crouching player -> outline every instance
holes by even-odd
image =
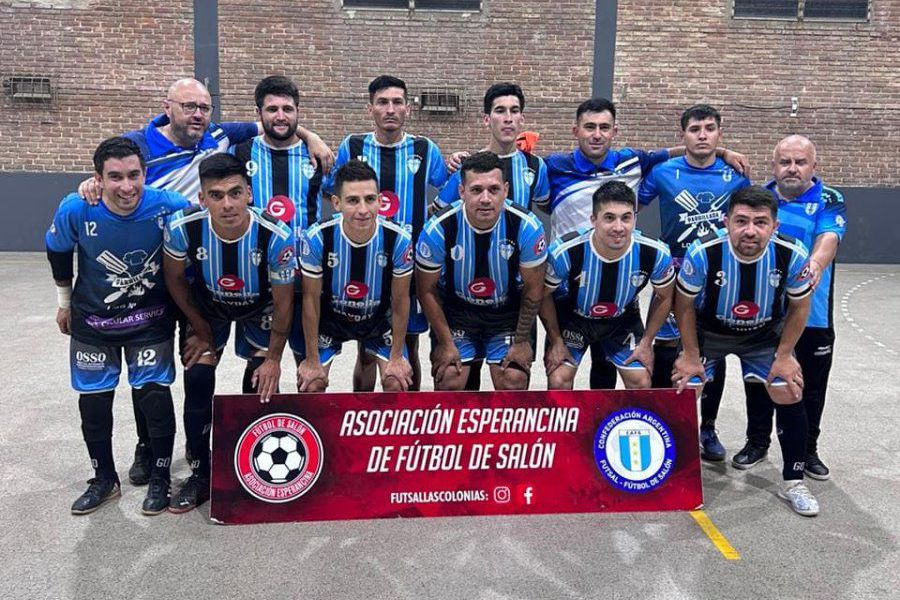
[[[303,278],[303,329],[307,355],[298,368],[298,387],[300,391],[321,392],[327,388],[331,363],[340,352],[344,342],[357,340],[365,352],[378,359],[382,388],[386,391],[406,391],[412,383],[412,369],[404,346],[410,306],[409,288],[413,267],[411,236],[403,227],[378,216],[380,204],[376,172],[364,162],[350,159],[335,174],[332,202],[337,215],[325,223],[313,225],[300,240],[300,259]]]
[[[484,150],[465,159],[460,172],[459,200],[436,213],[426,224],[417,246],[417,287],[419,298],[433,332],[432,366],[436,390],[463,390],[467,381],[471,362],[485,360],[489,364],[492,381],[496,390],[527,389],[534,352],[531,331],[542,300],[546,250],[543,227],[533,213],[507,201],[508,185],[503,178],[503,164],[496,154]]]
[[[572,389],[578,367],[588,347],[600,343],[608,360],[617,368],[626,387],[630,389],[650,388],[653,363],[652,343],[656,334],[665,321],[672,304],[675,274],[668,246],[635,232],[635,194],[627,185],[618,181],[609,181],[593,193],[592,227],[568,233],[556,239],[550,247],[545,283],[547,294],[540,311],[547,333],[545,360],[549,389]],[[645,328],[641,321],[637,297],[649,282],[655,289]]]
[[[72,504],[72,514],[87,514],[99,508],[103,503],[120,495],[120,484],[112,454],[113,401],[124,354],[138,418],[145,419],[152,455],[150,481],[141,512],[150,516],[163,512],[169,504],[171,458],[175,432],[174,408],[169,387],[175,374],[173,354],[174,312],[164,285],[162,267],[163,228],[167,216],[190,205],[181,194],[144,187],[146,168],[139,146],[127,138],[115,137],[100,143],[94,154],[95,179],[101,190],[101,202],[93,206],[83,202],[77,194],[71,194],[62,201],[46,236],[46,246],[59,296],[57,323],[62,334],[70,334],[71,382],[79,397],[82,431],[95,473],[87,490]],[[73,292],[73,250],[78,249],[78,274]]]
[[[684,349],[674,364],[672,381],[680,391],[689,386],[702,390],[703,382],[712,377],[718,363],[731,353],[740,357],[744,380],[764,383],[776,409],[778,436],[784,460],[783,473],[784,483],[777,492],[800,515],[813,516],[819,513],[818,502],[803,482],[806,451],[807,421],[801,398],[803,385],[801,367],[792,352],[805,327],[810,310],[811,286],[806,248],[797,241],[774,233],[778,226],[776,201],[768,190],[759,186],[750,186],[733,193],[725,218],[725,230],[710,233],[690,245],[678,276],[675,303],[675,314]]]
[[[262,402],[267,402],[278,387],[281,357],[291,325],[296,260],[293,233],[289,226],[249,204],[251,200],[248,176],[242,161],[229,154],[216,154],[203,160],[199,167],[201,190],[199,196],[200,205],[172,215],[167,223],[164,262],[165,279],[170,293],[187,320],[186,337],[182,350],[185,373],[184,427],[191,460],[192,475],[172,498],[169,510],[176,513],[186,512],[205,502],[209,498],[210,453],[209,444],[216,366],[227,341],[232,321],[239,322],[247,344],[255,349],[253,382]],[[194,277],[190,285],[184,275],[187,262],[194,264]]]

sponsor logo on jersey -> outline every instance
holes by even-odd
[[[378,214],[383,217],[390,218],[394,217],[397,213],[399,209],[399,198],[394,192],[387,190],[380,191],[379,200],[379,207]]]
[[[768,278],[768,282],[771,287],[776,288],[780,285],[783,277],[782,271],[778,269],[774,269],[769,272],[767,278]]]
[[[610,302],[599,302],[591,306],[590,311],[590,315],[593,317],[609,317],[615,315],[618,310],[617,304]]]
[[[227,291],[233,291],[231,292],[239,291],[243,288],[245,284],[240,278],[235,275],[223,275],[219,277],[217,282],[218,286]]]
[[[499,243],[499,250],[501,257],[505,260],[509,260],[513,254],[515,249],[515,245],[513,241],[508,239],[506,239]]]
[[[306,179],[311,179],[314,175],[316,170],[309,159],[304,159],[301,166],[301,171],[303,175]]]
[[[674,438],[667,424],[655,414],[642,408],[625,408],[608,416],[599,426],[594,441],[594,458],[599,471],[607,481],[620,490],[632,493],[646,493],[662,485],[674,470],[676,456]]]
[[[278,257],[278,264],[283,267],[289,267],[293,268],[296,266],[295,255],[295,250],[293,246],[289,245],[283,248]]]
[[[452,260],[457,262],[463,260],[464,256],[464,251],[462,245],[456,244],[451,249],[451,256]]]
[[[754,318],[759,312],[759,306],[751,301],[741,301],[734,305],[731,311],[733,316],[738,319],[748,320]]]
[[[107,356],[105,352],[93,352],[79,350],[75,352],[75,363],[77,368],[81,370],[92,371],[98,371],[104,369]]]
[[[237,441],[234,453],[234,467],[237,477],[245,491],[257,499],[269,503],[286,503],[297,499],[307,493],[314,485],[322,471],[324,455],[324,449],[319,435],[309,422],[295,415],[287,413],[275,413],[261,417],[248,426]]]
[[[522,173],[523,180],[527,186],[531,186],[535,179],[535,171],[530,168],[526,168]]]
[[[358,300],[363,298],[368,294],[369,288],[364,282],[350,281],[344,286],[344,294],[348,297],[354,300]]]
[[[418,155],[413,155],[407,159],[407,167],[411,173],[416,174],[421,167],[422,161],[422,157]]]
[[[491,279],[487,277],[480,277],[471,281],[467,286],[469,293],[470,293],[477,298],[487,298],[492,296],[496,288],[495,282]]]
[[[694,239],[705,236],[716,227],[716,223],[721,223],[724,217],[724,213],[722,209],[730,197],[730,193],[726,192],[717,197],[711,191],[700,191],[695,196],[685,189],[675,196],[674,202],[684,210],[678,216],[678,220],[686,226],[683,232],[679,235],[677,242],[685,247]]]
[[[403,260],[404,265],[408,265],[412,264],[414,257],[414,250],[411,244],[408,248]]]
[[[560,332],[565,344],[571,346],[579,347],[583,346],[585,342],[583,333],[578,332],[570,329],[564,329]]]
[[[110,305],[117,301],[124,296],[129,297],[137,297],[144,296],[148,290],[154,288],[157,284],[156,278],[161,269],[159,261],[155,258],[159,250],[159,246],[149,255],[143,248],[127,252],[120,258],[108,250],[103,250],[96,259],[107,271],[106,280],[114,290],[104,298],[104,303]]]
[[[267,204],[266,211],[272,216],[286,223],[290,223],[294,217],[295,211],[295,207],[290,198],[284,195],[276,195],[271,198]]]

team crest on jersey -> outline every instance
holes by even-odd
[[[647,279],[647,275],[644,271],[639,271],[631,274],[630,280],[631,286],[635,288],[639,288],[644,285]]]
[[[157,226],[158,226],[160,230],[165,231],[166,219],[166,215],[163,213],[161,213],[157,215],[156,220]]]
[[[311,179],[314,175],[316,170],[309,159],[305,159],[302,164],[301,169],[303,176],[307,179]]]
[[[269,503],[284,503],[296,500],[312,488],[322,471],[324,450],[320,437],[310,423],[295,415],[286,413],[273,413],[258,419],[246,428],[235,446],[234,467],[237,477],[246,492],[258,500]]]
[[[546,244],[545,237],[542,233],[536,241],[534,246],[533,251],[535,255],[539,255],[543,253],[546,248]]]
[[[283,267],[288,267],[292,268],[296,266],[295,256],[295,250],[292,245],[288,245],[283,248],[278,257],[278,264]]]
[[[814,215],[817,211],[818,207],[818,203],[814,202],[808,202],[805,206],[805,211],[807,215]]]
[[[257,163],[252,160],[248,160],[245,164],[245,166],[248,176],[252,178],[258,173],[259,168]]]
[[[726,167],[723,171],[722,174],[722,178],[724,182],[729,182],[733,179],[734,171],[730,167]]]
[[[250,260],[253,265],[254,266],[258,267],[262,260],[262,252],[257,248],[253,248],[249,253]]]
[[[104,298],[104,303],[109,305],[119,300],[122,296],[133,297],[143,296],[150,289],[156,286],[156,282],[150,280],[160,271],[159,261],[155,259],[159,249],[159,247],[149,256],[146,251],[140,249],[126,253],[120,258],[106,249],[95,259],[108,270],[106,279],[114,291]]]
[[[684,271],[685,275],[690,276],[694,274],[694,267],[690,261],[686,261],[682,263],[681,269]]]
[[[778,269],[774,269],[768,272],[768,282],[771,287],[776,288],[780,285],[783,276],[782,272]]]
[[[417,251],[416,249],[418,255],[425,259],[428,259],[432,257],[432,253],[430,247],[423,241],[418,244]]]
[[[505,260],[509,260],[513,254],[515,250],[515,246],[512,240],[507,239],[502,241],[499,245],[499,250],[501,257]]]
[[[376,256],[376,262],[378,266],[382,268],[386,267],[388,263],[388,259],[387,254],[383,252],[379,252]]]
[[[414,174],[418,172],[421,166],[422,162],[422,158],[418,155],[413,155],[407,159],[406,165],[410,172]]]
[[[527,186],[531,186],[535,179],[535,171],[530,168],[526,168],[522,174],[523,179]]]
[[[457,244],[451,248],[451,257],[453,261],[459,261],[463,260],[464,256],[464,251],[461,245]]]

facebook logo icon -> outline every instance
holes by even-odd
[[[535,493],[533,485],[518,485],[516,497],[518,504],[531,506],[530,505],[534,504]]]

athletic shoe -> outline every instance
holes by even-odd
[[[149,482],[151,469],[152,457],[152,452],[149,445],[138,442],[135,448],[134,461],[129,469],[128,474],[129,481],[134,485],[139,486],[145,485]]]
[[[714,427],[700,427],[701,458],[708,461],[715,462],[719,462],[724,460],[726,455],[726,450],[718,438],[717,433]]]
[[[830,479],[830,469],[824,464],[816,453],[811,454],[807,455],[804,472],[806,476],[816,480],[823,481]]]
[[[737,469],[742,470],[748,470],[766,458],[768,452],[767,448],[755,445],[748,441],[743,448],[736,454],[732,457],[732,466]]]
[[[170,499],[170,482],[160,477],[155,477],[150,479],[146,497],[143,502],[141,512],[145,515],[152,516],[165,512],[169,505]]]
[[[178,493],[172,496],[171,501],[168,508],[169,512],[178,514],[190,511],[207,501],[209,498],[209,492],[210,482],[208,478],[199,476],[195,474],[189,477],[184,483]]]
[[[71,513],[75,515],[83,515],[91,513],[95,511],[108,501],[118,497],[121,495],[119,482],[114,479],[104,479],[96,477],[88,480],[89,487],[73,504],[71,508]]]
[[[788,501],[795,512],[801,515],[810,517],[818,515],[819,511],[819,506],[818,502],[802,480],[792,480],[784,482],[778,491],[778,496],[783,499]]]

